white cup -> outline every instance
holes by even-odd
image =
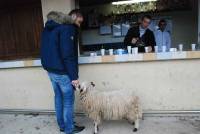
[[[177,52],[177,48],[170,48],[170,52]]]
[[[183,51],[183,44],[179,44],[179,51]]]
[[[196,44],[191,44],[192,51],[196,51]]]
[[[109,55],[113,55],[113,49],[109,49]]]
[[[104,56],[105,54],[105,49],[101,49],[101,55]]]
[[[119,55],[123,55],[123,49],[118,49],[118,53]]]
[[[94,53],[90,53],[91,58],[92,57],[96,55]]]
[[[91,52],[93,53],[90,53],[91,58],[92,57],[97,56],[97,53],[95,52]]]
[[[149,51],[149,47],[145,47],[145,53],[148,53]]]
[[[131,54],[131,46],[127,46],[128,54]]]
[[[162,46],[162,52],[166,52],[167,51],[167,47],[166,46]]]
[[[158,46],[154,46],[155,53],[158,53]]]
[[[137,55],[138,53],[138,47],[134,47],[133,49],[132,47],[132,54]]]

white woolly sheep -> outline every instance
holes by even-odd
[[[98,132],[98,126],[102,121],[103,120],[118,120],[127,119],[129,122],[134,124],[134,128],[133,131],[135,132],[138,130],[139,126],[139,121],[142,117],[142,111],[141,107],[139,103],[139,98],[132,93],[132,91],[123,90],[107,91],[99,91],[95,90],[95,86],[93,82],[90,83],[84,82],[75,88],[79,91],[80,95],[80,99],[83,106],[89,118],[91,118],[94,122],[95,127],[94,128],[94,133],[97,134]]]

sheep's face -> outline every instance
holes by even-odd
[[[81,93],[85,93],[90,90],[92,90],[95,86],[96,85],[92,82],[83,82],[77,86],[76,89],[77,91]]]

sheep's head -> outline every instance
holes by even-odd
[[[79,84],[76,88],[77,91],[81,93],[85,93],[93,89],[94,89],[95,85],[93,82],[83,82]]]

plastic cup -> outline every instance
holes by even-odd
[[[92,57],[95,56],[94,53],[90,53],[91,58]]]
[[[179,51],[183,51],[183,44],[179,44]]]
[[[149,51],[149,47],[145,47],[145,53],[148,53]]]
[[[136,48],[132,48],[132,54],[137,55],[138,53],[138,47],[134,47]]]
[[[123,55],[123,49],[118,49],[118,53],[119,55]]]
[[[131,54],[131,46],[127,46],[128,54]]]
[[[101,49],[101,55],[104,56],[105,54],[105,49]]]
[[[113,55],[113,49],[109,49],[109,55]]]
[[[158,46],[154,46],[155,53],[158,53]]]
[[[97,56],[97,53],[95,52],[93,52],[89,54],[91,55],[89,56],[93,57]]]
[[[162,46],[162,52],[166,52],[167,51],[167,47],[166,46]]]
[[[196,51],[196,44],[191,44],[192,51]]]

